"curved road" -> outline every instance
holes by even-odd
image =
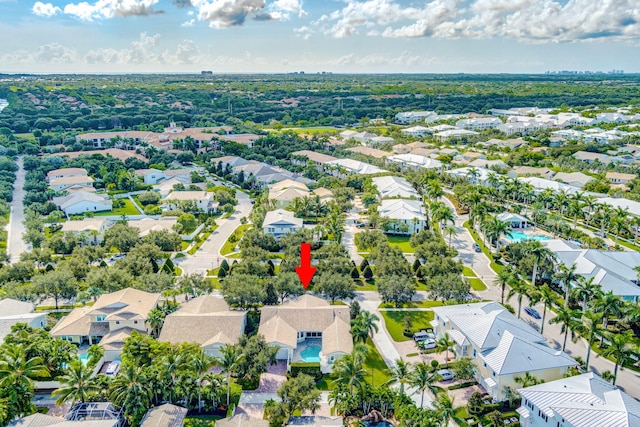
[[[25,182],[25,177],[26,173],[23,167],[23,157],[21,156],[15,161],[19,168],[16,174],[16,179],[14,183],[13,199],[10,204],[10,219],[7,229],[8,233],[7,250],[7,254],[11,263],[19,262],[20,254],[25,251],[29,250],[28,246],[23,240],[23,236],[25,229],[23,222],[24,214],[24,208],[23,201],[25,194],[23,187]]]
[[[206,275],[207,270],[217,268],[221,262],[225,257],[219,254],[222,247],[233,232],[241,223],[241,218],[246,217],[251,213],[253,206],[249,197],[246,193],[236,190],[236,197],[238,204],[234,213],[228,218],[217,220],[218,228],[211,234],[194,255],[188,255],[184,258],[175,259],[175,264],[182,269],[184,274],[200,273]]]

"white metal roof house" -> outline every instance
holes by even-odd
[[[440,169],[442,166],[442,162],[432,158],[420,155],[410,153],[400,154],[387,157],[387,162],[399,163],[401,170],[408,169],[416,171],[420,169]]]
[[[514,213],[504,212],[497,215],[497,219],[503,222],[509,223],[510,227],[513,228],[520,229],[529,227],[529,222],[527,218],[521,215]]]
[[[300,218],[295,218],[294,213],[283,209],[275,209],[277,210],[267,212],[262,227],[265,233],[273,235],[278,240],[282,235],[302,229],[303,225],[303,220]]]
[[[378,207],[378,212],[381,217],[388,218],[390,222],[386,231],[388,233],[394,234],[411,235],[425,229],[427,225],[427,219],[422,201],[414,199],[383,199]]]
[[[640,253],[633,251],[606,251],[594,249],[584,249],[577,247],[566,241],[560,240],[544,240],[543,244],[554,252],[558,261],[568,267],[576,264],[576,273],[588,278],[593,277],[595,283],[599,284],[604,292],[611,292],[625,300],[637,302],[640,297],[640,287],[638,283],[637,272],[633,269],[640,264]]]
[[[471,184],[478,185],[486,185],[488,179],[490,175],[500,175],[495,172],[484,168],[464,167],[463,168],[453,169],[445,172],[457,178],[462,178],[468,180]]]
[[[380,199],[391,198],[420,199],[420,195],[410,183],[405,178],[394,176],[385,176],[381,177],[376,177],[372,178],[372,184],[377,188]]]
[[[46,321],[47,313],[43,312],[34,313],[34,305],[30,303],[7,298],[8,299],[0,299],[0,344],[2,344],[5,338],[11,331],[11,327],[18,323],[24,323],[34,328],[44,328],[47,323]]]
[[[640,425],[640,402],[604,380],[594,373],[590,372],[585,374],[564,378],[517,390],[522,397],[521,406],[516,410],[520,415],[520,425],[524,427],[634,427]]]
[[[505,396],[505,387],[517,388],[516,378],[528,372],[540,379],[550,381],[563,377],[570,367],[578,364],[564,352],[554,350],[546,344],[546,339],[525,322],[517,318],[497,302],[483,302],[432,308],[435,315],[432,325],[438,338],[448,334],[455,343],[455,356],[471,358],[476,368],[476,379],[496,401],[502,401]]]

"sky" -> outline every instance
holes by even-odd
[[[546,71],[575,70],[640,72],[640,0],[263,0],[0,0],[0,73],[198,73],[202,70],[224,73],[328,72],[339,73],[542,73]]]

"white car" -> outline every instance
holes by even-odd
[[[426,340],[419,341],[418,344],[419,348],[426,350],[435,349],[437,345],[435,340],[433,339],[424,339]]]
[[[452,371],[448,369],[442,369],[438,371],[438,375],[441,377],[443,381],[447,381],[451,380],[455,377],[455,373]]]

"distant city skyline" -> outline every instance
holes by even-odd
[[[219,73],[285,73],[289,72],[376,73],[538,73],[568,71],[602,71],[623,70],[626,74],[640,72],[637,54],[640,43],[640,11],[635,0],[598,1],[594,0],[451,0],[410,1],[400,0],[172,0],[0,0],[0,73],[198,73],[204,69]]]

